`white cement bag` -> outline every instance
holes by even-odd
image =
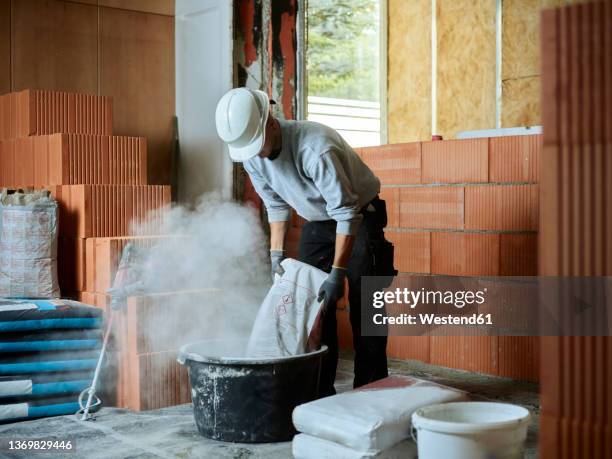
[[[320,347],[321,326],[321,303],[317,301],[317,294],[320,286],[327,277],[327,273],[304,263],[291,259],[284,259],[281,264],[284,270],[283,276],[276,276],[275,281],[264,300],[258,312],[250,337],[247,348],[247,357],[277,357],[301,354],[315,350]]]
[[[292,417],[294,426],[299,432],[337,443],[360,452],[372,454],[381,452],[410,437],[411,417],[412,413],[422,407],[433,404],[465,400],[467,393],[426,381],[404,376],[392,376],[354,390],[317,400],[299,406],[294,409]]]
[[[57,276],[57,247],[58,213],[57,203],[46,190],[9,193],[4,189],[0,193],[0,297],[15,298],[58,298],[60,294]]]
[[[292,451],[294,459],[415,459],[417,456],[417,445],[410,439],[402,441],[391,447],[379,453],[370,453],[357,451],[337,443],[315,437],[305,434],[298,434],[293,438],[292,445]]]

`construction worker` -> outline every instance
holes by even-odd
[[[318,293],[318,300],[323,302],[324,313],[322,341],[330,349],[323,363],[320,382],[320,396],[335,395],[334,383],[338,358],[336,302],[344,296],[346,278],[348,282],[349,304],[355,354],[354,388],[387,376],[386,337],[361,337],[361,275],[385,275],[392,271],[392,245],[384,241],[383,228],[387,225],[385,202],[379,199],[380,181],[336,131],[324,125],[309,121],[287,121],[275,118],[270,112],[271,101],[265,92],[243,88],[229,90],[219,101],[216,111],[216,127],[220,138],[227,143],[231,160],[242,163],[266,208],[270,227],[270,252],[272,276],[283,268],[279,265],[284,257],[284,241],[292,208],[307,221],[302,229],[299,251],[299,260],[329,273]],[[388,253],[374,254],[381,248],[391,249],[390,262]],[[380,265],[386,258],[387,266]]]

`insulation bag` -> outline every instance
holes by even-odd
[[[0,404],[8,404],[11,402],[20,402],[26,399],[73,394],[77,394],[90,385],[93,377],[93,371],[85,372],[71,372],[31,374],[23,375],[0,376]]]
[[[404,440],[389,448],[381,452],[377,453],[360,452],[347,447],[340,444],[305,434],[298,434],[293,438],[292,445],[292,454],[295,459],[415,459],[417,456],[417,448],[415,443],[411,440]]]
[[[11,422],[27,419],[72,414],[76,413],[80,407],[76,397],[70,397],[48,398],[18,403],[4,404],[0,404],[0,423]]]
[[[0,333],[0,354],[11,353],[23,353],[28,352],[51,351],[80,350],[89,349],[100,349],[102,341],[102,330],[98,329],[86,329],[80,330],[59,330],[47,332],[30,332]]]
[[[57,273],[58,206],[47,190],[13,192],[3,189],[0,193],[0,297],[21,298],[56,298],[60,296]]]
[[[35,373],[56,372],[83,371],[95,369],[99,355],[99,351],[95,350],[88,350],[86,351],[70,351],[48,352],[39,352],[23,354],[0,354],[0,376],[13,375],[26,375]]]
[[[282,276],[276,276],[275,281],[264,300],[257,314],[247,347],[247,357],[277,357],[303,354],[320,348],[321,326],[321,303],[317,301],[317,294],[321,285],[327,277],[327,273],[304,263],[291,259],[286,259],[281,262],[284,272]]]
[[[342,445],[356,451],[369,454],[377,454],[410,437],[411,416],[414,411],[426,405],[466,400],[465,392],[415,378],[400,376],[391,376],[354,390],[306,403],[295,408],[292,417],[295,428],[302,433]]]
[[[0,333],[14,333],[30,331],[61,329],[96,329],[102,327],[102,310],[79,302],[68,300],[34,300],[0,299]]]

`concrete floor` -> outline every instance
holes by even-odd
[[[4,425],[0,425],[0,440],[23,438],[70,438],[76,443],[76,454],[42,453],[7,454],[6,450],[0,451],[0,457],[73,458],[206,458],[248,458],[283,459],[291,457],[291,443],[263,444],[231,444],[206,439],[198,434],[194,421],[191,404],[141,413],[134,413],[123,409],[103,408],[97,415],[96,422],[79,422],[72,416],[57,417]],[[433,366],[414,361],[390,361],[390,373],[411,375],[468,391],[474,400],[502,401],[521,405],[529,409],[533,416],[528,435],[526,458],[537,458],[537,446],[539,407],[538,385],[531,383],[517,382],[509,379],[476,374]],[[350,389],[352,378],[352,363],[350,354],[344,354],[339,365],[336,387],[341,391]]]

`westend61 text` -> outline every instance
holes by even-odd
[[[376,325],[493,325],[492,314],[481,314],[483,313],[463,316],[424,314],[401,314],[394,316],[386,316],[383,314],[373,314],[373,323]]]

